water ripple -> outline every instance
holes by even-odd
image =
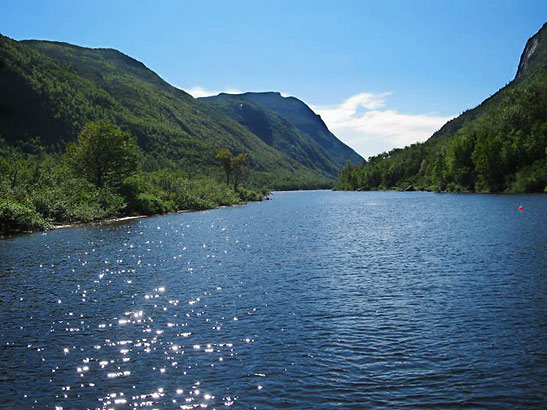
[[[545,196],[439,195],[424,193],[384,193],[276,192],[272,201],[228,209],[150,218],[112,225],[82,227],[0,241],[0,384],[4,408],[239,408],[358,409],[376,407],[421,408],[542,408],[547,399],[547,200]],[[526,204],[526,213],[514,211],[521,202]]]

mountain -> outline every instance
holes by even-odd
[[[519,64],[516,76],[517,79],[521,77],[535,73],[544,73],[547,69],[547,48],[545,45],[547,42],[547,22],[536,34],[529,39],[522,54]]]
[[[284,97],[278,92],[250,92],[242,94],[232,95],[223,93],[213,97],[202,98],[214,104],[231,118],[250,129],[256,129],[256,134],[269,145],[278,146],[280,150],[298,160],[301,156],[298,151],[307,153],[321,163],[321,169],[328,170],[332,173],[326,160],[338,168],[342,166],[348,161],[357,164],[362,162],[363,158],[352,149],[339,140],[335,135],[330,132],[320,116],[316,114],[302,101],[294,97]],[[273,131],[278,123],[282,123],[283,132],[277,134]],[[296,139],[299,143],[295,144]]]
[[[529,39],[523,51],[515,78],[508,84],[476,107],[449,121],[429,138],[426,142],[380,154],[370,159],[369,163],[360,167],[348,166],[343,169],[336,185],[338,189],[404,189],[408,187],[432,190],[497,192],[544,192],[547,187],[547,23],[536,34]]]
[[[165,167],[182,169],[192,176],[219,172],[215,156],[220,148],[228,148],[236,153],[247,152],[254,183],[261,185],[283,186],[325,183],[334,176],[337,163],[331,165],[328,151],[309,148],[314,145],[299,133],[295,133],[295,149],[301,150],[298,156],[287,150],[281,151],[268,144],[246,127],[230,118],[212,104],[195,99],[185,92],[170,85],[140,62],[116,50],[110,49],[93,49],[52,41],[16,41],[0,35],[0,135],[8,145],[15,145],[25,150],[63,151],[66,143],[73,141],[86,123],[93,120],[106,119],[135,135],[146,156],[146,166],[153,168]],[[273,134],[279,135],[284,133],[288,124],[275,117]]]
[[[279,93],[268,92],[266,93],[250,93],[234,95],[223,93],[215,96],[200,99],[210,103],[229,117],[240,124],[259,137],[262,141],[309,168],[324,172],[333,176],[337,175],[337,170],[348,160],[361,163],[362,158],[330,133],[320,118],[314,114],[304,103],[294,98],[282,98]],[[316,128],[324,132],[307,133],[298,128],[285,117],[277,112],[289,113],[291,108],[284,105],[291,105],[294,100],[299,102],[295,106],[296,114],[291,118],[298,118],[298,114],[302,109],[305,113],[312,112],[313,120],[310,124],[317,123]],[[279,111],[270,110],[266,104],[261,103],[262,99],[278,100]]]

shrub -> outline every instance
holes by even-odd
[[[136,210],[141,213],[146,215],[161,214],[169,212],[173,209],[173,204],[169,202],[165,201],[158,197],[150,193],[139,193],[136,198]]]
[[[183,210],[200,210],[213,208],[224,205],[231,205],[240,202],[240,198],[230,186],[209,180],[185,180],[180,182],[175,199],[176,204],[178,209]]]
[[[533,164],[523,169],[516,174],[516,180],[509,190],[511,192],[544,192],[547,187],[547,159],[542,161],[537,161]]]
[[[0,199],[0,233],[4,234],[8,233],[12,233],[47,229],[51,226],[40,216],[36,210],[28,206],[12,200]]]
[[[265,195],[261,192],[261,193],[241,187],[239,187],[237,192],[242,201],[261,201],[262,199]]]

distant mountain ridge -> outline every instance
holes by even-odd
[[[264,142],[309,167],[324,171],[332,175],[336,175],[338,169],[348,161],[359,163],[364,160],[350,148],[337,139],[327,128],[323,121],[303,102],[293,97],[282,97],[279,93],[273,92],[259,93],[230,94],[222,93],[216,96],[201,98],[201,100],[211,103],[230,118],[244,126],[260,138]]]
[[[320,116],[315,113],[302,101],[294,97],[284,97],[278,92],[247,92],[242,94],[230,95],[233,98],[246,101],[278,115],[289,123],[299,131],[308,137],[320,147],[325,152],[332,163],[339,167],[343,166],[348,161],[357,164],[363,161],[362,157],[332,134]],[[214,97],[206,97],[203,99],[217,104],[221,100],[225,100],[229,94],[222,93]]]
[[[288,132],[298,156],[288,150],[279,150],[208,102],[195,99],[187,93],[170,85],[139,61],[113,49],[92,49],[64,43],[34,40],[16,41],[0,35],[0,136],[8,143],[31,149],[62,150],[67,142],[74,141],[78,133],[89,120],[106,119],[129,131],[137,137],[140,146],[147,154],[149,167],[181,168],[189,174],[207,174],[219,170],[215,155],[219,148],[230,148],[234,153],[247,152],[256,183],[287,188],[294,181],[297,186],[305,186],[308,182],[323,183],[334,178],[339,163],[330,159],[340,154],[320,149],[301,132],[280,117],[268,112],[274,134],[279,135]],[[348,149],[348,160],[355,158]]]

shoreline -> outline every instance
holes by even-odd
[[[246,205],[250,202],[262,202],[260,201],[249,201],[231,205],[221,205],[213,208],[201,209],[190,209],[171,212],[160,214],[145,215],[127,216],[115,218],[108,218],[103,220],[99,220],[90,222],[77,222],[70,224],[63,224],[53,225],[52,230],[65,229],[79,226],[90,225],[103,225],[111,224],[133,220],[142,219],[159,216],[173,215],[178,214],[198,212],[208,211],[211,210],[228,208]],[[29,233],[39,232],[41,231],[35,231]],[[46,230],[41,232],[47,232]]]
[[[108,218],[101,220],[86,222],[82,222],[51,224],[50,228],[40,230],[16,232],[4,234],[0,233],[0,240],[7,239],[22,235],[27,235],[39,233],[45,233],[62,229],[66,229],[83,226],[105,225],[153,217],[180,214],[185,213],[200,212],[218,209],[221,209],[247,205],[252,202],[261,202],[270,198],[266,196],[259,201],[247,201],[229,205],[220,205],[216,207],[204,209],[190,209],[182,210],[160,214],[144,215],[126,216],[114,218]]]
[[[436,190],[414,189],[416,190],[396,189],[386,189],[364,190],[360,189],[352,190],[341,190],[333,189],[332,192],[423,192],[441,194],[467,194],[490,195],[538,195],[547,194],[547,192],[543,192],[539,191],[535,192],[499,192],[477,191],[458,191]]]
[[[95,221],[89,222],[79,222],[63,224],[53,224],[51,230],[65,229],[83,225],[102,224],[107,224],[120,222],[139,219],[145,218],[151,216],[155,215],[138,215],[136,216],[129,216],[114,218],[110,218],[102,220]],[[39,232],[38,230],[34,232]]]

